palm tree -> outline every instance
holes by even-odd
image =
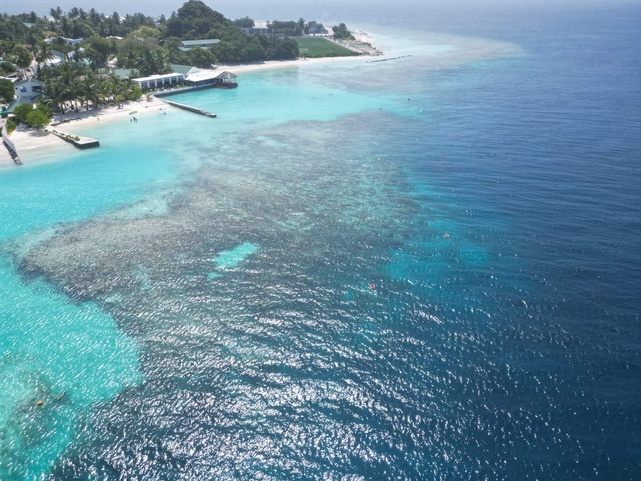
[[[26,76],[25,72],[27,68],[29,68],[31,64],[33,59],[29,50],[25,47],[21,45],[18,45],[14,48],[13,53],[15,58],[14,63],[20,68],[19,75],[21,78],[25,78]]]
[[[75,109],[78,110],[78,100],[83,96],[82,82],[79,80],[83,73],[83,69],[73,63],[65,63],[56,69],[58,74],[57,81],[63,85],[65,94],[63,99],[65,103],[68,102],[75,102]]]
[[[113,91],[113,86],[111,82],[107,79],[102,78],[95,82],[94,87],[96,91],[96,96],[97,102],[96,106],[108,103],[111,100]]]
[[[40,73],[41,64],[44,64],[45,62],[54,58],[53,51],[52,47],[44,41],[40,41],[35,47],[34,52],[35,52],[34,56],[37,63],[37,77]]]
[[[62,16],[62,11],[61,7],[58,6],[57,8],[51,8],[50,11],[51,17],[54,18],[56,24],[58,24],[59,21]]]
[[[146,76],[153,74],[155,71],[155,59],[153,54],[150,50],[146,50],[135,62],[136,69],[140,71],[141,75]]]
[[[65,85],[58,79],[51,79],[46,85],[43,91],[44,98],[43,101],[46,105],[54,104],[63,115],[65,112],[64,105],[69,95]]]
[[[87,74],[81,81],[83,95],[85,103],[86,110],[89,110],[91,104],[94,108],[98,106],[100,102],[100,98],[99,85],[96,78],[93,74]]]

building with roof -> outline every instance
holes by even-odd
[[[70,46],[74,46],[84,41],[84,39],[82,38],[77,38],[75,39],[63,37],[58,37],[63,40],[66,45]]]
[[[26,80],[17,81],[14,85],[14,90],[16,98],[20,98],[20,97],[32,100],[41,94],[46,85],[45,83],[33,77]]]
[[[231,72],[225,71],[221,73],[213,70],[200,70],[189,75],[185,80],[186,83],[192,86],[206,86],[210,85],[223,88],[233,88],[239,86],[235,80],[237,76]]]
[[[243,31],[249,35],[267,35],[269,31],[268,27],[267,22],[256,22],[254,27],[241,27]]]
[[[207,49],[212,47],[221,41],[218,39],[204,39],[202,40],[198,40],[182,41],[181,47],[178,48],[182,51],[188,51],[193,48],[202,48]]]
[[[51,57],[46,60],[45,60],[44,64],[48,66],[54,66],[58,65],[62,63],[66,60],[66,58],[65,54],[61,52],[56,50],[52,50],[51,53]]]
[[[131,79],[143,90],[147,90],[175,86],[184,82],[185,78],[184,74],[180,73],[169,73],[171,74],[154,75],[146,77]]]
[[[193,74],[201,71],[202,69],[193,66],[176,64],[169,64],[172,69],[174,73],[182,73],[186,78],[191,74]]]
[[[19,98],[12,100],[4,111],[3,110],[2,116],[3,118],[12,117],[14,116],[14,112],[17,107],[21,105],[26,105],[24,104],[33,105],[34,100],[22,97],[17,97]]]

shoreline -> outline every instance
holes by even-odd
[[[388,60],[402,59],[413,56],[420,57],[423,61],[422,68],[449,68],[475,61],[505,57],[520,56],[524,54],[522,48],[510,43],[467,37],[421,32],[418,43],[411,34],[407,34],[407,42],[399,41],[395,31],[391,35],[381,32],[374,26],[363,26],[369,31],[370,27],[374,27],[376,44],[373,37],[362,30],[353,30],[356,41],[364,44],[375,45],[377,55],[367,55],[343,57],[305,58],[300,56],[297,60],[277,61],[268,61],[260,63],[236,65],[218,65],[215,71],[222,72],[228,70],[238,75],[242,86],[242,76],[265,71],[312,67],[322,68],[323,64],[344,64],[358,68],[371,64],[387,70],[395,67]],[[143,116],[149,113],[177,109],[156,98],[151,91],[151,100],[147,102],[145,94],[139,101],[128,101],[119,108],[112,105],[86,111],[55,115],[48,129],[53,130],[59,122],[63,122],[59,129],[80,136],[84,128],[127,118],[132,111],[136,111],[136,116]],[[20,127],[10,136],[25,167],[53,162],[73,157],[73,153],[77,148],[50,133],[33,131]],[[0,145],[0,173],[17,167],[5,147]]]
[[[119,108],[115,105],[111,105],[89,110],[54,115],[49,126],[42,130],[38,131],[20,126],[12,133],[10,137],[23,161],[28,164],[30,159],[22,154],[41,152],[48,149],[60,149],[60,153],[78,150],[47,130],[54,130],[59,124],[62,129],[76,135],[74,128],[79,127],[83,128],[93,125],[108,123],[130,117],[131,112],[136,112],[135,116],[142,116],[165,109],[176,109],[152,94],[148,101],[145,93],[141,99],[134,101],[128,101]],[[231,71],[237,75],[258,73],[257,72],[349,61],[366,63],[373,56],[363,55],[361,56],[313,58],[309,59],[300,57],[295,60],[275,61],[269,61],[253,64],[229,65],[219,65],[216,70],[225,71]],[[20,166],[15,165],[6,149],[2,144],[0,154],[0,171],[12,169]],[[371,37],[361,32],[357,38],[371,43]],[[37,161],[30,164],[41,163]]]

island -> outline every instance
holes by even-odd
[[[244,67],[268,66],[277,63],[381,54],[367,39],[356,35],[343,23],[326,27],[315,20],[278,20],[258,22],[249,17],[231,20],[199,0],[189,0],[169,16],[152,17],[139,13],[122,16],[115,12],[110,15],[75,7],[64,13],[60,7],[51,8],[48,16],[40,17],[34,12],[10,16],[0,16],[0,92],[3,142],[13,160],[19,163],[18,149],[9,138],[15,129],[44,129],[77,146],[98,146],[98,142],[77,143],[76,135],[62,131],[58,125],[91,110],[97,119],[106,107],[123,109],[126,104],[143,100],[155,103],[158,97],[185,90],[211,87],[234,88],[238,85],[234,71],[242,71]]]

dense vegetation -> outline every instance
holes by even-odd
[[[33,127],[39,129],[49,124],[50,120],[50,111],[45,104],[39,104],[37,108],[34,109],[31,104],[24,104],[17,107],[14,112],[15,118],[21,122],[26,123],[29,127]]]
[[[230,63],[293,59],[299,55],[297,44],[291,39],[278,36],[249,36],[238,26],[253,24],[253,20],[246,18],[234,23],[199,0],[189,0],[168,18],[162,17],[155,19],[139,13],[122,17],[116,12],[106,15],[92,9],[88,12],[75,7],[65,14],[59,7],[50,11],[51,19],[40,18],[34,13],[12,16],[0,15],[0,56],[16,63],[23,69],[31,63],[30,51],[21,49],[26,45],[33,49],[46,48],[41,46],[47,37],[54,38],[49,50],[56,50],[65,55],[83,55],[98,68],[103,67],[110,56],[117,55],[119,66],[138,69],[141,74],[164,73],[169,63],[181,63],[208,66],[217,62]],[[207,38],[221,39],[219,44],[203,52],[184,52],[179,49],[182,40],[194,40]],[[62,37],[92,39],[91,45],[69,46]],[[307,28],[307,24],[302,20],[293,24]],[[302,34],[297,30],[290,33]]]
[[[354,38],[350,31],[349,31],[344,23],[341,23],[337,26],[332,27],[333,33],[333,37],[336,39],[348,39],[353,40]]]
[[[14,88],[13,84],[10,80],[0,79],[0,101],[9,102],[13,99],[14,95]]]
[[[91,71],[86,65],[72,62],[68,62],[55,66],[42,68],[40,77],[45,83],[43,103],[63,113],[67,110],[72,109],[77,111],[83,108],[97,107],[112,103],[120,105],[127,100],[137,100],[142,96],[142,92],[136,84],[119,78],[112,74],[97,74]]]

